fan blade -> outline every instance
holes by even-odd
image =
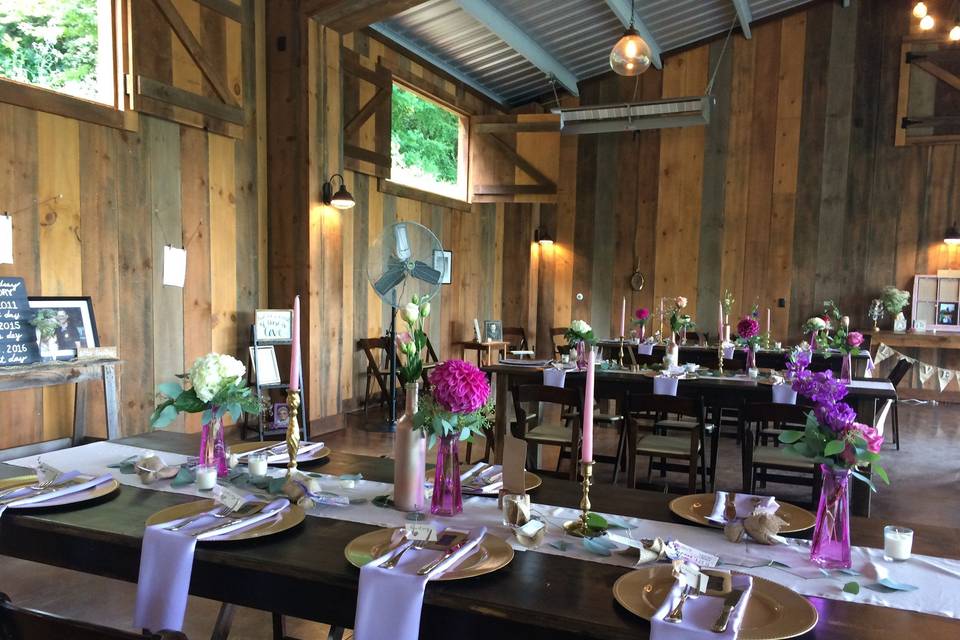
[[[412,276],[433,285],[440,283],[442,275],[441,272],[420,261],[415,261],[414,267],[412,271]]]
[[[373,284],[373,287],[380,296],[384,296],[403,281],[405,277],[405,272],[403,268],[391,267]]]

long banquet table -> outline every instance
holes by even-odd
[[[627,568],[534,552],[519,552],[508,566],[498,572],[469,580],[430,584],[425,595],[421,638],[523,638],[540,639],[589,638],[627,640],[649,637],[649,624],[625,611],[615,602],[610,589]],[[346,562],[342,551],[350,540],[376,527],[320,517],[308,517],[298,528],[256,541],[199,546],[190,589],[193,595],[346,627],[353,625],[357,594],[358,570]],[[196,499],[191,496],[124,485],[117,493],[89,506],[22,512],[8,510],[0,520],[0,553],[7,555],[132,582],[137,580],[141,540],[145,518],[160,509]],[[870,637],[960,637],[960,620],[883,607],[810,597],[821,618],[816,628],[803,637],[843,640]],[[667,510],[671,495],[596,484],[590,494],[596,510],[667,522],[681,522]],[[915,529],[914,552],[960,559],[960,529],[897,522]],[[310,469],[336,474],[361,472],[369,480],[391,481],[391,460],[333,452],[326,463]],[[131,446],[188,454],[195,452],[199,439],[194,435],[158,432],[117,441]],[[580,496],[578,484],[546,477],[534,496],[537,502],[576,508]],[[882,521],[855,517],[851,525],[854,545],[882,547]],[[0,478],[21,475],[24,469],[0,464]]]
[[[708,409],[739,407],[742,402],[759,401],[770,401],[770,386],[749,378],[732,376],[727,378],[707,377],[679,380],[678,395],[701,395]],[[543,375],[541,367],[501,363],[481,368],[489,374],[495,374],[495,396],[496,410],[494,426],[494,456],[497,461],[502,460],[502,448],[512,408],[509,394],[516,385],[540,383]],[[896,389],[886,380],[857,380],[849,388],[845,401],[851,405],[861,422],[874,425],[878,402],[897,399]],[[645,373],[613,369],[598,369],[596,379],[598,397],[618,399],[624,397],[627,392],[652,393],[652,378]],[[871,493],[865,484],[858,482],[853,485],[851,507],[858,515],[869,515]],[[584,386],[585,372],[572,371],[567,374],[567,385]],[[635,477],[635,460],[628,459],[628,480]]]

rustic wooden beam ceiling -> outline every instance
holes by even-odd
[[[302,0],[301,5],[301,13],[341,33],[349,33],[394,16],[422,3],[427,0]]]

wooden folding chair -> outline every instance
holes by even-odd
[[[371,392],[371,382],[375,380],[381,392],[381,406],[385,406],[389,398],[389,371],[388,360],[390,351],[389,338],[385,337],[357,339],[357,349],[363,351],[367,359],[366,378],[363,408],[366,415]],[[374,352],[380,350],[379,355]]]

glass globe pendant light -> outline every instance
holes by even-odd
[[[913,9],[912,13],[916,18],[921,19],[925,17],[928,13],[928,9],[925,3],[921,1],[922,2],[917,2]]]
[[[635,76],[644,72],[650,67],[652,55],[651,49],[644,39],[640,36],[633,26],[634,4],[631,0],[631,18],[630,25],[611,51],[609,59],[611,68],[615,73],[625,76]]]

